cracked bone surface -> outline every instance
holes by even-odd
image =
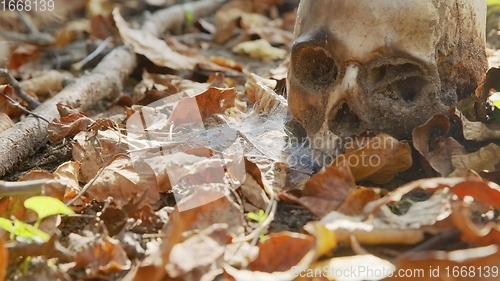
[[[334,139],[368,132],[377,133],[384,132],[401,139],[409,137],[413,128],[424,123],[435,113],[444,112],[459,100],[473,93],[486,69],[485,38],[486,4],[484,0],[327,0],[301,0],[295,30],[295,41],[292,49],[288,82],[288,100],[291,113],[304,128],[310,138],[319,137]],[[331,154],[332,148],[321,145],[315,149]],[[331,140],[312,143],[336,143]]]

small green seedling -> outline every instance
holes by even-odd
[[[187,24],[189,27],[194,26],[195,21],[194,19],[194,15],[193,8],[188,4],[184,4],[183,8],[185,17],[185,22],[186,20]]]
[[[406,205],[408,205],[410,206],[415,204],[415,202],[409,198],[408,198],[401,199],[403,200],[393,202],[389,205],[389,209],[390,207],[392,213],[396,214],[401,211],[399,209]]]
[[[61,201],[55,198],[48,196],[35,196],[29,198],[25,200],[24,205],[27,208],[32,210],[37,213],[38,219],[36,223],[35,222],[35,227],[38,227],[42,219],[52,215],[60,214],[64,214],[68,215],[70,214],[74,214],[73,210],[68,207]]]
[[[259,213],[251,212],[247,214],[248,218],[253,220],[259,223],[259,224],[264,222],[267,218],[267,216],[264,211],[265,210],[259,210]]]
[[[500,0],[487,0],[487,6],[500,5]]]
[[[21,240],[23,240],[26,242],[39,242],[41,243],[49,240],[50,236],[46,233],[38,228],[31,225],[18,220],[17,219],[13,222],[10,220],[4,218],[0,218],[0,228],[2,228],[10,233],[10,239],[13,240],[17,237]]]
[[[489,98],[489,101],[491,101],[495,107],[500,109],[500,92],[495,92],[497,93],[493,93]]]
[[[74,212],[58,199],[47,196],[35,196],[25,200],[24,205],[27,208],[32,210],[37,213],[38,217],[37,221],[33,226],[16,219],[10,220],[4,218],[0,218],[0,228],[1,228],[9,232],[11,240],[14,240],[16,237],[21,240],[25,240],[27,242],[44,242],[49,240],[51,236],[38,228],[42,219],[55,214],[74,214]]]
[[[259,210],[259,212],[258,213],[252,212],[248,213],[247,216],[250,219],[257,222],[260,226],[267,218],[267,216],[264,211],[265,210]],[[263,230],[259,233],[261,243],[262,242],[264,242],[267,238]]]

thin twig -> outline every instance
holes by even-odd
[[[71,69],[74,71],[79,71],[86,64],[92,60],[96,57],[105,49],[112,39],[114,37],[110,36],[109,36],[90,54],[82,60],[78,62],[71,65]]]
[[[28,29],[29,35],[31,38],[36,40],[40,42],[49,43],[51,43],[55,41],[54,37],[52,35],[45,33],[41,33],[36,26],[31,20],[31,18],[24,12],[19,10],[18,15],[19,19],[26,27]]]
[[[17,42],[30,43],[40,45],[48,45],[52,43],[53,43],[54,39],[50,37],[47,37],[47,34],[41,33],[43,36],[31,34],[18,33],[16,32],[8,31],[4,29],[0,28],[0,34],[5,40]]]
[[[115,149],[112,155],[103,165],[99,170],[92,180],[87,183],[76,196],[66,203],[66,207],[71,205],[75,202],[91,187],[104,171],[111,163],[115,158],[117,154],[118,156],[118,151],[122,140],[122,136],[119,130],[117,130],[118,136],[118,142],[115,147]],[[115,124],[117,129],[118,128],[118,124]]]
[[[13,87],[16,94],[18,96],[27,102],[30,108],[34,109],[40,105],[40,102],[39,102],[33,98],[23,90],[19,82],[12,76],[8,70],[4,68],[0,68],[0,74],[3,74],[7,79],[9,84]]]
[[[30,114],[48,123],[50,123],[48,120],[43,117],[32,112],[27,109],[18,102],[5,94],[1,92],[0,91],[0,95],[1,95],[7,99],[8,101],[12,103],[12,105],[16,107],[27,114]]]
[[[18,16],[20,21],[25,25],[28,30],[28,32],[32,34],[36,34],[40,33],[38,29],[33,23],[29,17],[30,16],[26,16],[26,14],[22,11],[18,11]]]

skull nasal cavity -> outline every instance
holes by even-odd
[[[343,135],[342,128],[351,128],[349,127],[355,128],[359,127],[360,121],[358,115],[349,108],[348,104],[344,103],[338,110],[335,115],[329,117],[329,129],[333,131],[334,133],[338,134]]]
[[[334,59],[322,48],[317,46],[305,46],[301,44],[294,46],[291,57],[292,69],[295,79],[301,83],[304,87],[318,92],[325,91],[336,79],[338,72]]]

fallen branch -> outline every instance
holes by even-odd
[[[59,102],[70,105],[81,110],[86,110],[98,101],[105,99],[113,99],[119,94],[123,86],[122,81],[132,72],[136,65],[136,55],[128,47],[122,46],[113,50],[97,65],[91,73],[83,76],[63,89],[60,93],[42,104],[32,112],[48,120],[52,120],[60,117],[56,107]],[[33,154],[48,141],[47,130],[47,123],[33,116],[28,116],[24,121],[5,131],[0,134],[0,177],[11,171],[14,167]],[[142,30],[149,32],[156,36],[185,22],[184,5],[177,5],[156,12],[147,19],[143,25]],[[211,14],[226,1],[220,0],[205,0],[189,3],[194,19]]]

